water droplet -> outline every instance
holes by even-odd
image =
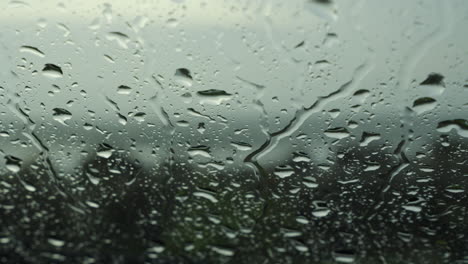
[[[127,95],[131,93],[132,92],[132,88],[128,87],[130,86],[120,85],[117,90],[117,92],[118,94]]]
[[[115,41],[121,48],[128,49],[128,44],[130,41],[129,37],[125,34],[120,32],[111,32],[107,34],[106,37],[109,41]]]
[[[170,18],[166,21],[166,25],[171,28],[173,28],[177,26],[178,24],[178,20],[174,18]]]
[[[422,208],[420,206],[414,205],[403,205],[402,207],[406,210],[417,213],[421,212]]]
[[[377,140],[381,138],[380,134],[374,133],[363,132],[360,142],[360,146],[367,146],[373,141]]]
[[[419,98],[414,101],[413,106],[413,110],[418,114],[420,114],[424,112],[429,111],[435,108],[437,104],[435,99],[428,97],[422,97],[424,98]]]
[[[361,104],[364,103],[369,96],[370,95],[370,91],[365,89],[361,89],[357,91],[353,94],[353,99],[359,103]]]
[[[419,84],[424,85],[443,85],[443,82],[444,76],[440,74],[436,73],[432,73],[428,75],[428,76],[424,81]]]
[[[51,78],[59,78],[63,76],[63,72],[61,68],[58,66],[54,64],[45,64],[44,68],[42,70],[44,76]]]
[[[309,162],[312,160],[304,153],[295,153],[293,159],[294,162]]]
[[[316,182],[315,178],[308,176],[304,177],[304,178],[302,183],[308,188],[317,188],[319,186]]]
[[[296,217],[296,222],[300,223],[301,224],[309,224],[309,220],[305,217],[301,216],[297,216],[299,217]]]
[[[443,93],[445,89],[445,84],[443,81],[444,77],[440,74],[436,73],[431,73],[424,81],[419,84],[432,96],[436,96],[439,95]]]
[[[89,207],[94,208],[99,208],[99,204],[91,201],[87,201],[85,202]]]
[[[22,160],[14,156],[8,155],[6,157],[5,155],[6,163],[6,168],[10,171],[14,173],[15,173],[19,172],[21,168]]]
[[[188,151],[189,155],[193,157],[194,156],[201,156],[206,158],[210,158],[212,157],[209,152],[209,147],[205,146],[195,146],[197,147],[192,147],[188,149]]]
[[[103,143],[99,145],[98,150],[96,154],[97,156],[108,159],[107,158],[111,157],[114,151],[114,149],[109,145],[105,143]]]
[[[468,138],[468,121],[463,119],[455,119],[453,120],[448,120],[440,122],[439,123],[437,127],[437,131],[445,133],[449,132],[453,129],[455,129],[459,135],[463,137]]]
[[[60,247],[64,246],[65,242],[64,241],[52,238],[49,238],[48,241],[48,243],[56,247]]]
[[[206,103],[211,104],[218,105],[225,101],[230,100],[232,96],[232,95],[223,90],[211,89],[208,90],[198,91],[197,94],[200,98],[201,96],[200,103],[202,104]]]
[[[8,244],[11,240],[9,237],[0,237],[0,244]]]
[[[189,70],[185,68],[180,68],[176,70],[174,77],[175,81],[181,85],[188,87],[190,87],[192,86],[193,80],[192,76]]]
[[[338,128],[331,128],[324,131],[325,135],[331,138],[340,139],[342,139],[347,137],[351,134],[349,132],[346,128],[340,127],[336,127]]]
[[[213,246],[212,249],[215,252],[221,255],[229,257],[234,256],[234,254],[235,252],[231,249],[224,248],[218,247]]]
[[[356,257],[354,252],[346,251],[337,251],[333,254],[336,262],[341,263],[351,263],[355,262],[355,259]]]
[[[154,246],[148,249],[148,251],[156,253],[162,253],[165,249],[165,247],[161,245],[157,245],[155,246]]]
[[[206,192],[207,191],[198,191],[193,193],[194,196],[203,198],[209,200],[210,202],[217,203],[218,201],[214,195],[214,194]]]
[[[330,4],[333,2],[330,0],[309,0],[309,1],[321,4]]]
[[[53,119],[65,125],[68,125],[64,122],[72,118],[72,114],[68,110],[61,108],[54,108],[53,111]]]
[[[135,112],[134,117],[137,122],[143,122],[145,121],[146,113],[140,112],[136,113]]]
[[[301,42],[294,46],[294,48],[299,48],[304,46],[305,42],[306,41],[301,41]]]
[[[274,172],[273,173],[280,178],[285,178],[289,177],[294,174],[294,171],[292,167],[288,165],[281,165],[276,167]]]
[[[40,57],[44,57],[45,56],[43,52],[37,48],[36,47],[28,46],[21,46],[20,51],[21,52],[25,52],[30,53],[32,54]]]
[[[327,209],[327,205],[325,202],[321,201],[313,201],[314,208],[316,208],[312,211],[312,215],[315,217],[319,218],[326,217],[331,211],[328,207]]]
[[[445,189],[447,192],[454,193],[463,193],[465,191],[462,187],[454,185],[452,185]]]
[[[321,209],[317,209],[312,211],[312,215],[318,218],[324,217],[328,215],[330,213],[330,209],[322,208]]]
[[[238,150],[243,151],[247,151],[252,149],[252,146],[249,144],[242,142],[233,142],[235,141],[231,142],[231,145],[235,147]]]

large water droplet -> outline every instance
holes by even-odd
[[[103,143],[99,145],[98,150],[96,154],[100,157],[104,158],[108,159],[107,158],[111,157],[114,151],[114,149],[109,145],[105,143]]]
[[[276,167],[274,172],[273,173],[280,178],[285,178],[289,177],[294,174],[294,171],[292,167],[288,165],[281,165],[283,166],[278,166]]]
[[[43,52],[37,48],[32,46],[21,46],[20,51],[22,52],[26,52],[40,57],[44,57],[45,56]]]
[[[415,100],[413,104],[413,110],[418,114],[434,109],[437,104],[435,99],[428,97],[423,97]]]
[[[181,85],[189,87],[192,86],[193,78],[189,70],[185,68],[180,68],[176,70],[174,77],[175,81]]]
[[[53,119],[65,125],[68,125],[64,122],[72,118],[72,114],[68,110],[61,108],[54,108],[53,111]]]
[[[124,85],[120,85],[117,90],[117,92],[118,94],[127,95],[131,93],[133,89],[128,86]]]
[[[208,90],[198,91],[197,94],[200,98],[200,103],[202,104],[206,103],[210,104],[217,105],[221,104],[223,102],[231,99],[232,95],[223,90],[214,89],[210,89]]]
[[[45,64],[44,68],[42,70],[44,76],[51,78],[59,78],[63,76],[63,72],[61,68],[58,66],[54,64]]]
[[[452,120],[448,120],[440,122],[439,123],[437,127],[437,131],[441,132],[446,133],[452,130],[453,129],[455,129],[459,135],[463,137],[468,138],[468,121],[463,119],[456,119]]]
[[[336,127],[338,128],[331,128],[324,131],[325,135],[331,138],[340,139],[342,139],[347,137],[351,134],[349,132],[346,128],[340,127]]]
[[[22,160],[21,159],[14,156],[8,155],[6,157],[5,155],[6,163],[6,168],[10,171],[14,173],[16,173],[20,171],[21,167]]]

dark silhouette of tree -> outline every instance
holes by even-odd
[[[467,251],[467,207],[466,184],[466,142],[453,135],[449,137],[442,135],[441,139],[419,147],[426,156],[407,155],[408,165],[395,176],[387,191],[383,191],[389,183],[389,175],[399,161],[394,147],[382,149],[381,143],[361,147],[355,142],[330,146],[330,154],[335,156],[326,171],[310,156],[310,160],[295,161],[293,153],[285,153],[283,160],[273,163],[264,162],[262,179],[256,178],[251,167],[243,163],[218,169],[202,166],[174,152],[162,163],[149,166],[131,158],[131,154],[116,151],[106,158],[96,155],[88,157],[76,170],[72,178],[62,176],[54,180],[47,165],[40,156],[22,165],[19,173],[6,172],[2,177],[0,204],[0,263],[42,263],[55,262],[82,263],[92,259],[97,263],[322,263],[333,263],[336,256],[354,258],[361,263],[453,263],[464,258]],[[277,168],[293,170],[293,175],[283,178],[277,176]],[[364,170],[370,165],[380,164],[378,169]],[[259,190],[258,183],[267,184],[263,191]]]

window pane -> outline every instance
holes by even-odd
[[[13,0],[0,2],[0,244],[0,263],[417,263],[466,263],[468,259],[468,108],[468,56],[467,49],[468,1],[381,1],[295,0],[190,1],[186,0],[148,1],[27,1]]]

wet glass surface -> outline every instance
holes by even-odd
[[[149,1],[31,1],[13,0],[0,2],[0,200],[0,263],[389,263],[468,263],[468,36],[468,1],[340,1],[336,0],[192,1],[185,0]]]

